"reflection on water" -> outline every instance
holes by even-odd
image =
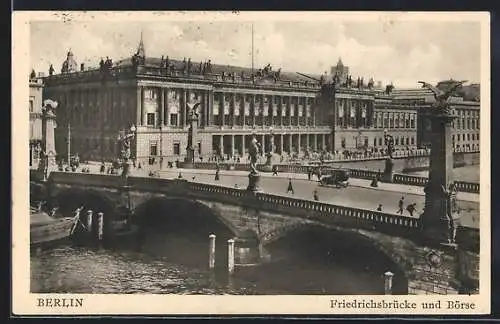
[[[383,273],[385,269],[374,260],[363,259],[363,264],[353,263],[343,257],[327,256],[320,258],[311,254],[287,250],[276,250],[274,261],[257,267],[239,268],[237,274],[230,281],[222,266],[215,275],[207,271],[208,257],[208,243],[172,235],[150,236],[140,251],[124,247],[111,249],[76,246],[67,244],[56,247],[31,256],[31,291],[41,293],[122,293],[126,294],[143,293],[172,294],[325,294],[383,294]],[[218,247],[222,252],[215,258],[220,266],[225,250]]]

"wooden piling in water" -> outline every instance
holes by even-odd
[[[212,234],[211,234],[209,236],[209,269],[214,269],[215,265],[215,243],[216,235]]]

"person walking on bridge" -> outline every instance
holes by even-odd
[[[287,193],[291,193],[293,196],[294,192],[293,185],[292,186],[291,178],[289,178],[288,188],[287,189]]]
[[[402,196],[400,200],[399,200],[397,213],[402,215],[403,214],[404,200],[404,196]]]
[[[319,198],[317,189],[316,188],[313,192],[313,198],[315,201],[319,201]]]
[[[407,212],[408,211],[411,217],[412,216],[413,216],[414,211],[415,213],[416,207],[416,203],[412,203],[410,204],[406,207]]]

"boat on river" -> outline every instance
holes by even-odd
[[[59,217],[55,214],[51,216],[45,212],[39,209],[31,208],[30,213],[30,247],[40,246],[41,244],[50,243],[67,239],[71,236],[71,231],[74,224],[74,219],[71,217]]]

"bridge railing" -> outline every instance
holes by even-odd
[[[252,207],[273,212],[278,212],[317,221],[352,227],[385,230],[394,230],[398,233],[420,229],[420,220],[416,218],[362,209],[336,205],[303,199],[275,195],[259,192],[255,193],[245,190],[208,184],[186,182],[190,194],[200,199],[209,199],[217,201],[228,202],[245,205],[248,204]]]

